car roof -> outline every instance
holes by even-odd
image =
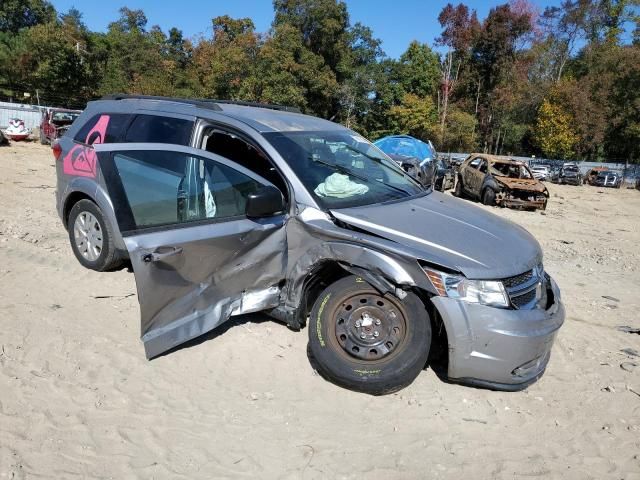
[[[415,137],[408,135],[389,135],[376,140],[376,142],[379,142],[383,140],[390,139],[401,139],[410,140],[426,144],[428,143],[424,141]]]
[[[469,158],[482,158],[487,160],[492,163],[507,163],[517,165],[524,165],[524,163],[507,156],[487,154],[483,153],[472,153]]]
[[[221,116],[225,116],[240,121],[260,132],[324,131],[329,130],[347,130],[344,126],[330,121],[304,114],[289,107],[255,104],[245,104],[244,102],[232,103],[225,101],[180,99],[165,97],[126,96],[113,96],[87,103],[87,109],[95,113],[105,112],[118,113],[128,113],[134,111],[163,112],[194,116],[201,118],[215,120]]]

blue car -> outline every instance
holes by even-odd
[[[432,145],[424,142],[416,138],[406,135],[394,135],[381,138],[374,143],[377,147],[400,165],[408,173],[419,181],[424,186],[434,186],[436,152]]]

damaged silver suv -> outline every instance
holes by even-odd
[[[342,126],[283,107],[215,101],[121,95],[92,102],[53,149],[57,162],[57,207],[76,257],[85,267],[101,271],[113,269],[130,260],[136,280],[141,314],[141,337],[149,359],[217,327],[232,316],[261,311],[297,330],[307,325],[310,359],[322,376],[344,387],[373,394],[392,393],[412,382],[429,361],[450,381],[515,391],[539,379],[548,363],[553,342],[565,316],[557,285],[543,269],[541,247],[525,229],[453,197],[424,188],[367,140]]]

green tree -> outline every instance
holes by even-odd
[[[430,97],[435,95],[438,89],[440,77],[440,65],[438,56],[431,49],[428,45],[420,43],[414,40],[410,44],[407,49],[401,56],[399,62],[399,73],[401,80],[401,84],[406,92],[422,97]]]
[[[8,32],[14,34],[18,33],[22,29],[31,27],[39,24],[48,23],[55,20],[56,14],[54,7],[50,2],[43,0],[3,0],[0,4],[0,32]]]
[[[190,75],[195,79],[200,97],[241,100],[246,99],[245,84],[254,74],[257,57],[260,46],[260,37],[255,31],[253,23],[249,18],[233,19],[228,16],[223,16],[212,19],[213,31],[213,38],[209,40],[201,40],[193,50],[193,61]]]
[[[346,5],[343,1],[331,0],[273,0],[275,15],[273,23],[274,28],[285,24],[291,26],[300,32],[303,44],[314,54],[322,57],[325,63],[336,75],[340,82],[347,74],[348,65],[344,63],[348,54],[348,44],[349,40],[347,30],[349,26],[349,19]]]
[[[427,97],[420,97],[411,93],[404,94],[401,105],[391,107],[390,114],[394,122],[397,133],[407,134],[426,141],[433,137],[438,128],[438,119],[436,106],[431,98]]]
[[[283,104],[296,106],[307,112],[327,118],[331,116],[334,109],[333,103],[338,91],[338,83],[333,72],[324,62],[323,57],[312,52],[305,46],[303,38],[299,30],[290,25],[284,24],[277,27],[272,36],[268,37],[260,49],[256,63],[256,70],[259,74],[254,75],[245,82],[245,90],[250,99],[262,102]]]

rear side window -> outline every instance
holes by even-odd
[[[91,145],[97,143],[116,143],[121,141],[122,132],[132,115],[124,114],[115,114],[105,113],[96,115],[83,125],[74,138],[75,142],[85,143]]]
[[[124,142],[131,142],[158,143],[164,143],[189,146],[193,125],[192,121],[182,119],[152,115],[137,115],[127,130]]]

